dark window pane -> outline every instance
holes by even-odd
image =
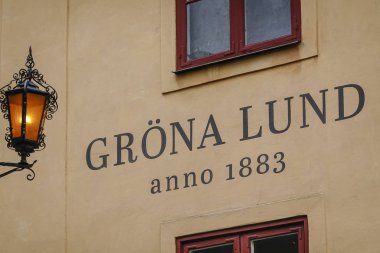
[[[245,0],[245,36],[246,44],[252,44],[272,39],[291,34],[291,11],[290,4],[291,0]]]
[[[258,239],[254,240],[251,241],[251,253],[298,253],[298,235],[296,234],[288,234],[286,235],[285,235],[270,237],[262,239]]]
[[[187,5],[187,59],[191,60],[209,56],[218,53],[230,50],[230,29],[229,6],[229,0],[202,0]]]
[[[206,247],[201,249],[191,250],[190,249],[190,253],[233,253],[234,251],[234,249],[233,244],[223,244],[225,245],[221,245]]]

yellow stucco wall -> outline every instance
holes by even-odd
[[[28,161],[38,160],[36,167],[37,178],[31,183],[25,179],[27,173],[13,174],[1,179],[0,188],[0,220],[1,224],[0,241],[0,252],[65,252],[65,238],[66,174],[66,93],[67,83],[66,79],[67,45],[66,21],[67,17],[67,1],[36,0],[38,1],[1,1],[0,79],[3,86],[12,79],[12,75],[24,66],[29,44],[33,47],[36,66],[43,73],[46,80],[55,86],[59,94],[59,113],[54,116],[54,120],[46,123],[46,131],[48,147],[45,151],[33,154]],[[15,152],[7,149],[4,139],[4,134],[7,122],[2,118],[0,122],[1,141],[0,150],[0,161],[13,162],[20,161]]]
[[[380,231],[380,175],[378,163],[380,110],[378,79],[380,50],[380,2],[376,0],[301,0],[304,10],[302,21],[311,28],[302,32],[307,38],[299,47],[308,49],[307,54],[299,48],[291,48],[226,63],[179,76],[171,72],[175,62],[168,37],[173,34],[173,0],[107,0],[37,0],[33,1],[3,0],[1,4],[0,79],[5,85],[24,63],[28,46],[32,45],[37,68],[44,74],[45,79],[56,87],[59,94],[59,110],[52,121],[46,123],[47,147],[45,151],[33,154],[30,160],[37,159],[35,180],[29,183],[22,172],[0,179],[0,252],[100,252],[151,252],[174,253],[174,237],[183,235],[307,214],[310,227],[310,253],[329,252],[378,252],[377,235]],[[273,155],[280,151],[285,154],[286,168],[283,173],[253,174],[249,177],[226,181],[226,165],[231,163],[237,171],[242,157],[252,157],[255,169],[257,157],[264,152],[271,156],[271,167],[275,166]],[[359,84],[365,91],[365,107],[356,117],[336,122],[338,114],[338,94],[335,87],[351,83]],[[168,137],[165,152],[156,159],[146,159],[141,152],[141,141],[149,126],[147,121],[158,119]],[[308,106],[308,128],[302,128],[302,99],[298,96],[309,92],[321,104],[320,90],[329,89],[326,93],[327,121],[324,125]],[[172,139],[170,122],[180,122],[187,131],[187,120],[193,118],[193,151],[189,151],[183,142],[178,141],[178,154],[170,156]],[[127,163],[127,153],[123,151],[124,165],[116,166],[116,141],[113,135],[131,132],[134,136],[133,150],[138,157],[135,163]],[[286,124],[286,97],[292,97],[292,124],[284,134],[271,134],[268,128],[268,101],[276,100],[276,125],[280,128]],[[199,175],[204,169],[211,169],[215,175],[211,184],[184,189],[182,174],[193,171]],[[107,147],[97,143],[92,150],[93,163],[100,164],[99,155],[108,154],[108,167],[95,171],[88,168],[86,162],[86,149],[90,142],[99,137],[107,137]],[[252,105],[250,113],[250,131],[254,132],[262,125],[262,138],[240,141],[242,130],[242,114],[239,108]],[[205,149],[198,149],[211,113],[226,144],[213,146],[214,138],[205,139]],[[166,193],[165,176],[179,176],[180,189]],[[16,161],[18,157],[1,142],[0,161]],[[355,92],[347,92],[345,99],[347,112],[355,110],[357,99]],[[163,193],[151,194],[152,179],[161,179]],[[148,144],[151,149],[159,150],[160,138],[153,134]],[[0,120],[0,135],[4,134],[6,120]]]

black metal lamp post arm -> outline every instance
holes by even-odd
[[[35,177],[35,173],[33,169],[32,170],[33,165],[37,162],[36,160],[31,164],[29,164],[23,161],[22,161],[19,163],[1,162],[0,161],[0,166],[9,167],[13,167],[13,168],[5,172],[0,174],[0,178],[1,178],[10,174],[14,172],[22,171],[24,170],[28,170],[29,172],[29,173],[26,178],[30,181],[34,179]]]

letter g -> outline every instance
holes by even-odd
[[[99,141],[102,142],[106,147],[106,137],[102,138],[98,138],[94,140],[88,145],[86,153],[86,158],[87,166],[92,170],[98,170],[103,168],[107,168],[107,158],[109,155],[110,154],[100,155],[99,154],[99,158],[100,158],[102,162],[100,166],[94,166],[91,159],[91,151],[94,144]]]

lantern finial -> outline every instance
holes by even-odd
[[[32,79],[32,74],[33,68],[35,65],[32,54],[32,49],[30,45],[29,49],[29,53],[27,57],[25,65],[28,69],[27,70],[27,80],[28,78],[30,82]]]

